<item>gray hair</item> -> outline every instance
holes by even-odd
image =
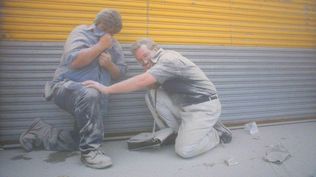
[[[96,16],[94,23],[97,25],[101,23],[105,26],[105,31],[111,34],[115,34],[120,32],[122,28],[122,21],[121,16],[119,12],[113,9],[102,9]]]
[[[160,49],[159,45],[152,40],[153,39],[147,38],[142,38],[138,40],[131,45],[131,51],[134,56],[135,56],[136,50],[140,48],[143,44],[144,45],[149,49],[152,50],[157,49],[155,50]]]

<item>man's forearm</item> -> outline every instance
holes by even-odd
[[[110,74],[113,79],[115,79],[115,80],[120,78],[121,74],[119,67],[115,64],[111,62],[112,63],[105,68],[108,72],[109,71]]]
[[[83,49],[79,52],[77,56],[73,61],[70,66],[73,69],[79,69],[89,64],[101,53],[102,53],[104,49],[105,51],[104,47],[101,46],[97,44],[89,48]]]
[[[117,83],[106,88],[105,93],[107,94],[126,93],[139,90],[144,89],[148,86],[153,84],[156,83],[156,79],[150,74],[148,73],[145,73],[138,75],[124,81]]]

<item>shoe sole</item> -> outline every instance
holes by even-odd
[[[35,119],[27,130],[20,135],[19,140],[19,141],[21,145],[26,151],[30,152],[32,149],[29,149],[25,144],[22,139],[23,139],[23,137],[31,131],[41,120],[42,119],[39,118]]]
[[[224,132],[222,136],[220,138],[222,143],[225,144],[230,143],[232,140],[232,135],[228,134],[229,133]]]
[[[218,126],[224,129],[225,130],[220,138],[221,142],[225,144],[230,143],[232,139],[232,132],[220,121],[219,120],[216,124],[220,125]]]
[[[220,127],[224,128],[227,133],[228,131],[228,134],[232,135],[232,134],[231,130],[226,127],[221,121],[219,121],[216,123],[220,125]]]
[[[94,165],[87,163],[83,160],[81,159],[82,162],[85,166],[96,169],[102,169],[107,168],[111,166],[112,166],[113,163],[111,162],[101,165],[95,164]]]

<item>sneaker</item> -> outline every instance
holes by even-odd
[[[97,149],[98,150],[94,150],[87,153],[81,153],[81,160],[85,166],[92,168],[99,169],[105,168],[111,166],[112,164],[111,158],[105,155],[101,150]]]
[[[218,132],[220,138],[220,142],[226,144],[231,142],[232,138],[232,133],[221,121],[217,121],[217,122],[214,126],[214,127]]]
[[[158,139],[156,140],[155,140],[152,132],[143,132],[141,133],[136,135],[132,137],[128,140],[127,141],[128,149],[131,150],[138,151],[136,150],[151,149],[157,149],[160,147],[161,143]]]

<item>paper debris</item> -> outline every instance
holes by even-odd
[[[240,163],[238,162],[233,158],[229,158],[231,159],[225,160],[225,162],[227,166],[232,166],[237,165]]]

